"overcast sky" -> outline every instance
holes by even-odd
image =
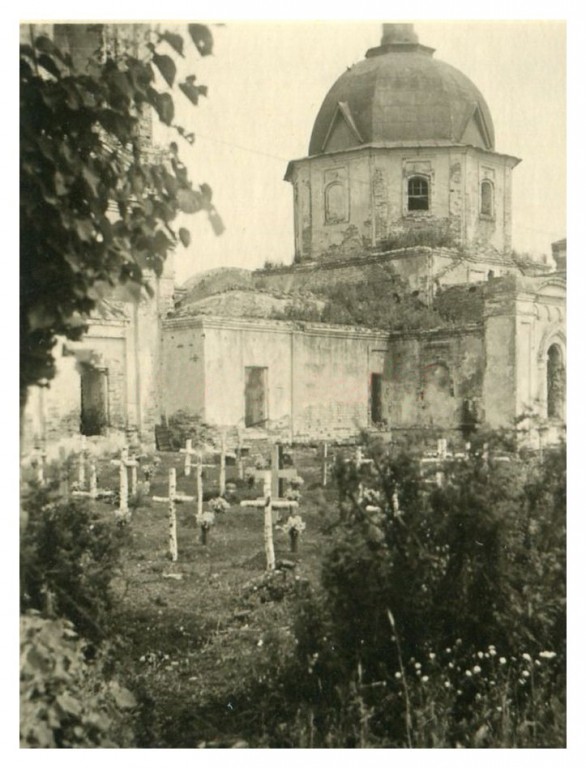
[[[290,264],[293,254],[292,189],[283,179],[288,160],[306,156],[313,122],[322,101],[331,85],[350,65],[362,59],[367,49],[379,44],[382,22],[248,22],[229,22],[213,29],[215,40],[214,56],[190,62],[200,82],[209,85],[209,95],[197,108],[181,110],[181,119],[198,136],[194,150],[186,146],[183,155],[195,180],[208,182],[214,190],[214,200],[227,228],[221,237],[214,236],[205,220],[191,217],[187,220],[194,242],[186,253],[182,248],[177,257],[177,276],[179,283],[197,271],[222,266],[260,267],[268,260]],[[497,151],[522,158],[513,175],[513,248],[539,255],[550,252],[550,242],[566,236],[565,161],[566,106],[565,101],[565,24],[558,21],[427,22],[414,20],[420,43],[436,48],[435,57],[457,67],[475,83],[487,100],[495,126]]]

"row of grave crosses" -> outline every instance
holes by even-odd
[[[297,470],[293,467],[284,467],[285,448],[282,444],[277,443],[272,446],[271,469],[255,470],[255,481],[261,480],[263,484],[263,496],[254,500],[245,500],[240,503],[240,507],[260,508],[264,509],[264,540],[266,563],[266,568],[270,571],[275,570],[275,558],[273,536],[273,527],[280,509],[287,509],[290,513],[299,506],[298,501],[282,498],[285,494],[285,485],[298,477]]]

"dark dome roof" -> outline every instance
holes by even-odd
[[[366,144],[396,142],[405,143],[431,142],[469,144],[490,150],[494,149],[494,128],[488,107],[481,93],[471,81],[457,69],[433,58],[433,49],[420,45],[410,24],[384,24],[382,46],[368,50],[365,59],[348,69],[336,82],[327,95],[316,118],[310,142],[309,155],[315,155]]]

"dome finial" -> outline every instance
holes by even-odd
[[[384,23],[382,26],[383,35],[381,41],[382,46],[401,44],[416,44],[419,42],[418,37],[414,30],[414,25],[411,23]]]

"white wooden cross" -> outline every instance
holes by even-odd
[[[80,489],[83,489],[85,485],[86,477],[85,471],[86,467],[87,447],[87,439],[85,435],[80,435],[80,448],[78,464],[78,484]]]
[[[237,433],[237,447],[236,451],[237,465],[237,475],[239,480],[244,480],[244,466],[242,454],[243,452],[243,445],[242,436],[240,428],[238,428]]]
[[[33,466],[35,466],[36,472],[36,479],[40,486],[45,486],[45,470],[47,454],[44,446],[41,446],[35,449],[33,457]]]
[[[164,502],[168,503],[169,547],[170,556],[172,561],[176,562],[178,558],[177,531],[176,506],[176,502],[184,502],[193,501],[195,497],[177,493],[176,472],[176,468],[169,468],[169,492],[168,497],[153,497],[153,501],[158,502]]]
[[[324,442],[321,447],[322,477],[322,486],[327,486],[328,478],[328,443]]]
[[[82,497],[86,496],[93,500],[97,499],[98,494],[97,481],[97,476],[95,463],[91,461],[89,468],[90,477],[89,482],[89,490],[84,490],[81,488],[77,490],[72,493],[73,496]]]
[[[296,501],[280,500],[272,500],[271,492],[272,480],[272,472],[269,470],[265,470],[263,480],[263,498],[252,500],[242,501],[239,506],[243,507],[264,508],[264,538],[266,562],[266,570],[271,571],[275,570],[275,560],[273,536],[273,509],[286,508],[293,509],[299,506]]]
[[[197,450],[192,448],[192,440],[187,438],[185,448],[180,449],[180,453],[184,453],[185,455],[184,476],[190,476],[191,472],[191,457],[200,454]]]
[[[138,461],[135,459],[130,459],[128,453],[128,447],[125,446],[121,451],[120,459],[115,460],[111,460],[111,464],[119,467],[120,506],[116,514],[122,518],[129,518],[128,498],[129,496],[128,479],[128,469],[132,469],[131,478],[131,495],[136,494]]]
[[[221,436],[220,459],[219,489],[219,494],[222,498],[225,494],[226,486],[226,441],[225,432],[222,431]]]
[[[271,474],[271,494],[274,499],[282,498],[280,493],[281,489],[280,481],[285,480],[293,480],[298,477],[298,473],[295,467],[287,468],[281,468],[281,445],[277,443],[272,446],[270,476]],[[255,470],[255,480],[264,480],[265,472],[270,470]]]

